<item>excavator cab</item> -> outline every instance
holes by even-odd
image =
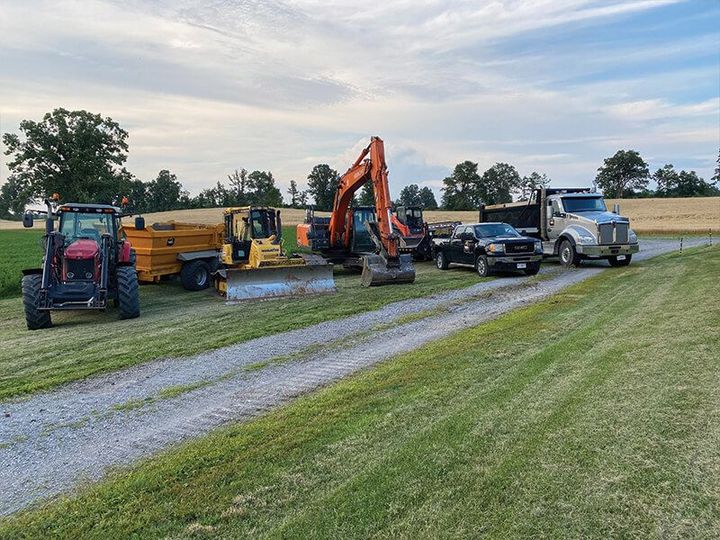
[[[375,244],[368,229],[365,224],[368,223],[376,223],[375,209],[372,207],[356,207],[350,209],[349,213],[351,217],[350,219],[352,224],[351,249],[352,253],[372,253],[375,249]]]
[[[224,213],[224,241],[221,254],[222,268],[217,272],[216,289],[230,300],[241,300],[285,296],[300,296],[319,293],[334,292],[333,266],[321,257],[313,255],[288,255],[282,247],[282,226],[280,211],[272,208],[252,206],[226,209]]]

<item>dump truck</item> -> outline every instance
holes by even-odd
[[[335,195],[332,212],[330,218],[318,217],[310,210],[304,223],[298,225],[296,231],[298,245],[312,249],[333,262],[342,263],[345,268],[362,268],[361,283],[365,286],[412,283],[416,279],[411,253],[400,253],[400,236],[392,228],[392,203],[389,190],[387,165],[385,160],[383,140],[373,135],[369,144],[340,179]],[[355,193],[367,182],[372,183],[374,194],[374,206],[353,208],[352,203]]]
[[[582,260],[605,259],[612,266],[625,266],[630,264],[633,254],[639,251],[638,237],[631,228],[629,219],[620,215],[619,204],[612,211],[608,211],[602,194],[593,191],[587,188],[538,188],[527,201],[480,207],[479,222],[505,222],[516,228],[522,234],[542,240],[544,257],[559,257],[562,266],[578,266]]]
[[[221,266],[215,274],[217,290],[230,301],[261,298],[329,293],[336,292],[333,274],[333,265],[321,256],[309,254],[289,255],[282,246],[282,224],[279,210],[266,207],[241,207],[225,209],[224,214],[224,236],[220,259]]]
[[[121,209],[111,205],[101,204],[67,203],[55,208],[50,200],[46,199],[46,231],[44,237],[44,256],[41,267],[22,270],[22,295],[27,329],[34,330],[52,327],[51,312],[63,310],[105,310],[112,303],[117,307],[119,319],[130,319],[140,316],[140,304],[136,272],[134,266],[134,254],[130,244],[120,233]],[[34,217],[31,212],[23,215],[23,226],[30,227],[34,226]],[[58,222],[58,230],[54,228],[55,217]]]
[[[223,244],[224,224],[210,225],[172,221],[161,223],[156,223],[146,226],[143,218],[137,218],[134,226],[123,226],[122,232],[134,247],[136,258],[136,267],[139,282],[156,282],[167,276],[179,275],[182,285],[186,290],[195,291],[205,289],[213,283],[212,275],[219,267],[219,252]]]

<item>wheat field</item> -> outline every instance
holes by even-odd
[[[621,214],[630,218],[634,229],[640,233],[660,234],[665,233],[703,233],[711,230],[716,233],[720,232],[720,197],[707,198],[661,198],[639,199],[607,199],[608,208],[612,208],[615,203],[620,204]],[[222,222],[222,208],[196,209],[144,214],[145,219],[148,224],[170,220],[210,224]],[[425,211],[426,221],[431,222],[451,220],[465,222],[477,221],[478,215],[476,211],[438,211]],[[305,211],[301,209],[283,209],[281,214],[284,225],[296,225],[305,219]],[[0,220],[0,229],[15,229],[23,227],[20,222]],[[318,215],[330,215],[318,211]]]

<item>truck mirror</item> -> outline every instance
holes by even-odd
[[[23,220],[22,220],[24,228],[32,228],[34,224],[34,220],[32,214],[29,212],[27,212],[23,214]]]
[[[613,211],[611,211],[615,214],[620,214],[620,205],[617,203],[616,202],[613,206]]]
[[[135,229],[137,230],[141,230],[145,229],[145,222],[144,217],[140,216],[135,218]]]

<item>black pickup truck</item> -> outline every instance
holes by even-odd
[[[495,271],[521,271],[528,275],[538,274],[543,253],[541,241],[523,236],[510,225],[504,223],[487,223],[465,224],[456,227],[451,237],[434,245],[434,255],[437,267],[444,271],[452,264],[474,266],[479,275],[484,277]]]

